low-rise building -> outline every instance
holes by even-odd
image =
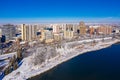
[[[53,32],[50,30],[42,29],[41,32],[40,41],[43,41],[41,42],[45,41],[45,43],[48,43],[53,42]]]
[[[54,34],[54,39],[55,41],[59,41],[63,40],[63,33],[58,33],[60,34]]]

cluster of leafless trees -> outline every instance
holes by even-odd
[[[39,65],[43,63],[47,60],[48,60],[57,56],[57,53],[55,47],[51,46],[47,46],[43,47],[40,47],[36,49],[36,53],[35,51],[33,55],[34,55],[33,61],[34,65]]]

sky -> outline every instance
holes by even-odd
[[[19,21],[23,22],[28,21],[28,22],[33,21],[46,21],[44,20],[51,21],[56,21],[75,20],[98,21],[96,20],[111,21],[109,20],[115,21],[119,21],[120,15],[120,0],[0,0],[0,22],[11,22],[9,21],[18,22],[16,21],[21,22]]]

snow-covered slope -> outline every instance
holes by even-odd
[[[31,77],[42,73],[56,66],[61,63],[66,61],[74,57],[89,51],[99,50],[100,49],[105,48],[117,42],[118,42],[118,40],[114,40],[106,42],[101,42],[101,39],[95,39],[99,41],[98,43],[95,44],[97,45],[91,46],[91,43],[87,44],[81,44],[84,46],[80,46],[81,43],[86,42],[90,42],[94,40],[78,41],[66,43],[60,48],[56,48],[56,52],[59,54],[54,57],[50,59],[46,59],[46,61],[40,65],[34,65],[33,61],[34,59],[35,54],[32,55],[28,57],[23,59],[23,64],[16,70],[6,76],[5,76],[3,80],[25,80]],[[41,51],[41,49],[38,50]],[[110,38],[105,38],[108,39]]]

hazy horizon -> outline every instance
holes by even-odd
[[[0,24],[14,23],[15,24],[30,23],[79,23],[80,21],[84,21],[86,23],[120,23],[120,19],[118,18],[109,17],[103,18],[78,18],[72,17],[74,18],[69,17],[71,18],[24,18],[10,19],[0,19]]]

